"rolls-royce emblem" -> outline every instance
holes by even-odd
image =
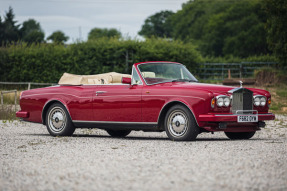
[[[243,83],[242,81],[239,81],[240,85],[241,88]]]

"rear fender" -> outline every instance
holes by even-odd
[[[72,120],[69,109],[67,105],[63,100],[59,99],[51,99],[47,101],[44,106],[42,110],[42,124],[45,125],[46,125],[46,113],[51,105],[54,103],[59,103],[63,105],[66,109],[69,115],[71,120]]]

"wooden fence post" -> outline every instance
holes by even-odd
[[[3,107],[3,93],[1,91],[1,104]]]
[[[15,113],[17,110],[17,90],[15,90]]]

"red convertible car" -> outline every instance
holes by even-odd
[[[204,132],[224,131],[227,137],[231,139],[250,139],[256,131],[265,126],[265,120],[274,120],[275,115],[268,112],[271,101],[271,94],[267,91],[259,89],[206,84],[198,82],[185,66],[179,63],[163,62],[146,62],[133,64],[132,75],[114,73],[116,72],[94,75],[82,75],[64,74],[56,86],[23,91],[20,97],[21,110],[17,112],[16,116],[26,121],[45,124],[51,136],[71,136],[77,128],[99,128],[104,129],[113,137],[124,137],[134,130],[165,132],[170,139],[176,141],[194,141],[199,133]]]

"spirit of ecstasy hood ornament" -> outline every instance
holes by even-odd
[[[240,85],[241,88],[243,83],[242,81],[239,81]]]

